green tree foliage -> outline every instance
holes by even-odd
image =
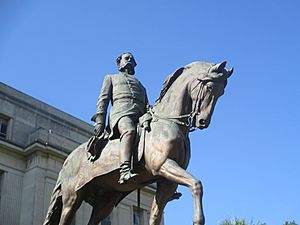
[[[220,225],[268,225],[265,223],[261,223],[259,222],[255,223],[251,221],[252,222],[247,222],[247,221],[243,219],[239,219],[235,218],[230,220],[228,219],[224,220]]]
[[[218,225],[268,225],[265,223],[261,223],[259,222],[255,223],[251,221],[249,222],[245,221],[247,220],[235,218],[230,220],[228,219],[224,220],[223,222]],[[286,221],[283,225],[298,225],[294,220],[290,222]]]
[[[298,225],[294,220],[291,222],[286,221],[283,225]]]

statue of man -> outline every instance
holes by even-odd
[[[120,138],[120,151],[119,156],[121,164],[120,167],[120,174],[119,183],[121,184],[133,177],[137,175],[132,171],[130,158],[132,154],[131,150],[133,146],[136,134],[136,126],[138,122],[138,118],[146,112],[148,101],[146,91],[145,89],[138,79],[134,76],[136,63],[132,53],[127,52],[120,55],[116,60],[119,72],[118,74],[110,75],[105,76],[100,94],[98,100],[96,113],[93,117],[92,120],[96,122],[94,131],[96,136],[100,136],[104,131],[107,108],[110,101],[112,106],[110,110],[109,121],[110,139]]]

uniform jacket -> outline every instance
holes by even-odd
[[[108,75],[105,76],[100,94],[98,98],[96,114],[95,116],[99,116],[101,119],[101,123],[105,125],[105,120],[109,103],[111,102],[111,107],[109,117],[109,125],[111,132],[111,137],[116,130],[116,126],[119,120],[124,116],[136,116],[138,117],[142,115],[146,112],[146,107],[148,103],[148,100],[145,88],[143,86],[135,76],[123,73],[118,73],[120,74]]]

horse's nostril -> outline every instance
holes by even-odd
[[[200,119],[199,123],[201,124],[199,125],[205,125],[205,120],[204,119]]]

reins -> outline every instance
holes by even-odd
[[[191,112],[187,114],[175,116],[164,116],[158,115],[154,112],[151,109],[150,112],[154,118],[161,119],[173,122],[179,125],[183,126],[188,127],[190,133],[191,132],[192,132],[199,128],[193,126],[193,124],[192,123],[196,115],[197,115],[200,113],[196,110],[200,108],[201,103],[201,99],[203,95],[203,92],[204,82],[206,83],[210,80],[204,80],[198,79],[198,81],[199,81],[191,91],[192,92],[199,84],[199,89],[197,95],[196,102]],[[181,120],[183,119],[187,119],[187,121],[185,122]]]

